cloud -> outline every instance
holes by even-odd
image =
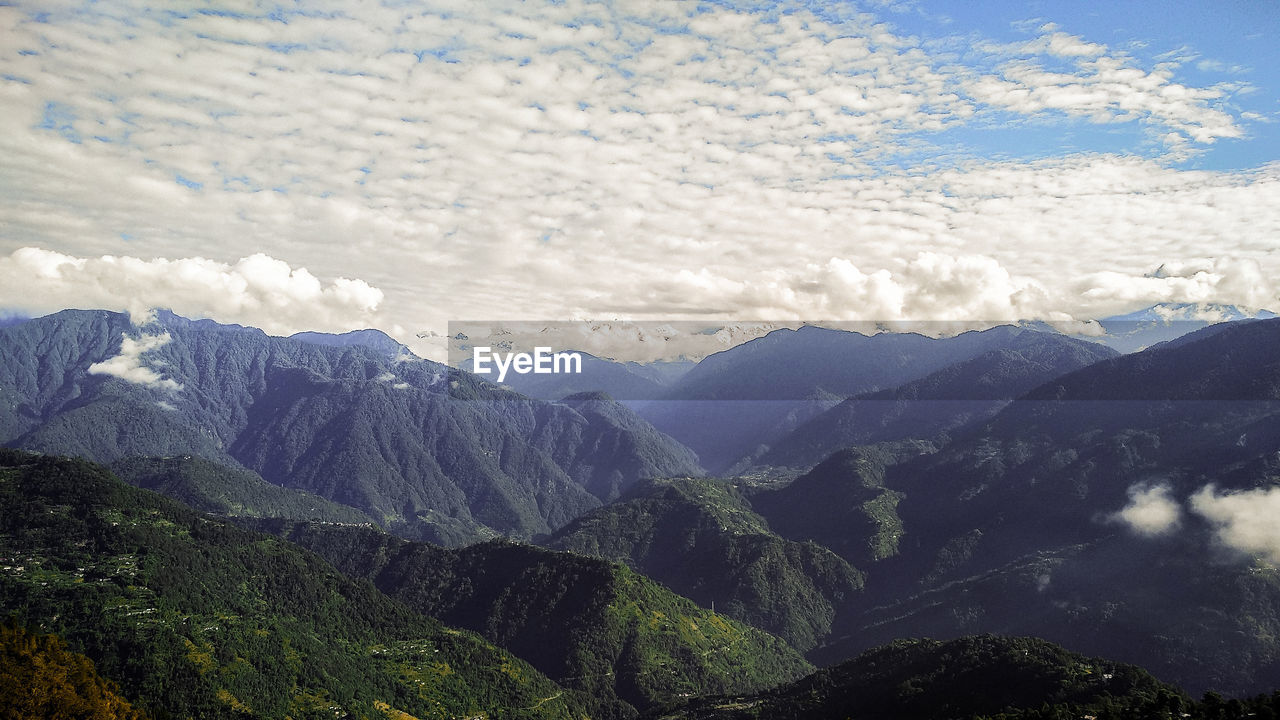
[[[167,332],[159,335],[142,335],[137,338],[131,338],[127,335],[122,335],[121,353],[106,360],[90,365],[87,372],[92,375],[106,375],[113,376],[138,385],[173,392],[179,392],[183,386],[172,379],[165,378],[157,372],[143,364],[142,355],[167,344],[172,338]]]
[[[1212,484],[1201,489],[1190,498],[1191,510],[1206,519],[1215,526],[1218,540],[1225,546],[1246,554],[1260,556],[1272,563],[1280,563],[1280,525],[1276,521],[1280,514],[1280,486],[1225,494],[1220,494]]]
[[[1097,42],[1049,28],[1012,48],[954,36],[946,53],[867,14],[677,2],[456,4],[446,9],[380,4],[215,14],[126,2],[42,7],[0,6],[0,154],[2,301],[26,307],[169,305],[181,313],[262,326],[274,333],[399,324],[398,339],[427,356],[444,345],[411,334],[458,319],[608,317],[801,320],[856,317],[1001,319],[1020,315],[1065,321],[1203,293],[1203,282],[1147,282],[1153,267],[1209,257],[1256,264],[1266,278],[1280,272],[1273,246],[1280,224],[1280,169],[1202,173],[1175,168],[1169,150],[1193,152],[1248,129],[1227,88],[1198,86],[1172,68],[1149,65]],[[994,125],[1002,136],[1123,127],[1139,139],[1116,154],[1066,154],[1055,138],[1042,160],[993,162],[973,152],[939,152],[943,133]],[[1218,282],[1210,295],[1276,304],[1241,283]]]
[[[140,322],[152,308],[168,308],[179,314],[254,325],[272,333],[285,335],[302,330],[349,330],[371,326],[384,293],[363,281],[339,277],[324,283],[303,268],[292,269],[288,264],[259,253],[229,265],[202,258],[152,259],[112,256],[80,258],[38,248],[21,248],[0,259],[0,304],[32,313],[43,313],[67,307],[85,306],[128,311]]]
[[[998,261],[986,256],[920,252],[913,260],[896,262],[892,267],[864,271],[848,258],[837,257],[797,268],[770,270],[739,279],[718,275],[705,268],[697,272],[682,270],[647,293],[651,301],[704,306],[723,304],[740,309],[742,316],[775,319],[803,317],[826,320],[951,320],[1012,321],[1040,312],[1033,301],[1043,293],[1033,280],[1013,277]]]
[[[1169,486],[1162,484],[1157,485],[1134,485],[1128,489],[1129,503],[1118,512],[1111,516],[1111,520],[1125,525],[1136,534],[1146,537],[1154,537],[1166,534],[1176,529],[1181,523],[1181,507],[1173,497]]]
[[[1196,303],[1236,305],[1248,310],[1274,307],[1280,295],[1280,285],[1264,271],[1257,260],[1249,258],[1218,257],[1166,262],[1146,275],[1138,276],[1108,271],[1091,274],[1075,283],[1082,298],[1101,304],[1131,304],[1135,302]]]
[[[1109,47],[1058,31],[1050,24],[1041,29],[1049,31],[1030,41],[1013,46],[987,45],[996,57],[1013,56],[997,64],[995,73],[978,75],[966,82],[965,91],[979,103],[1031,116],[1054,111],[1104,124],[1142,120],[1162,129],[1154,132],[1177,157],[1185,157],[1192,152],[1192,144],[1207,145],[1223,138],[1237,138],[1243,135],[1242,127],[1222,103],[1230,93],[1228,86],[1194,87],[1174,82],[1171,69],[1144,70],[1128,55],[1111,51]],[[1066,69],[1046,69],[1049,58],[1067,62]]]

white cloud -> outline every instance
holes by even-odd
[[[1128,489],[1129,503],[1110,518],[1114,521],[1124,524],[1135,533],[1147,537],[1153,537],[1166,534],[1176,529],[1181,523],[1181,507],[1172,496],[1171,489],[1166,485],[1136,485]]]
[[[1015,46],[987,45],[988,51],[1013,57],[998,64],[995,74],[981,74],[968,81],[965,89],[978,102],[1030,116],[1052,111],[1085,118],[1100,124],[1143,120],[1173,132],[1156,132],[1175,157],[1185,157],[1192,152],[1191,143],[1210,144],[1221,138],[1240,138],[1244,132],[1234,116],[1221,106],[1230,93],[1230,86],[1194,87],[1174,82],[1172,71],[1164,67],[1146,71],[1125,54],[1113,52],[1106,46],[1058,31],[1053,25],[1045,25],[1046,34]],[[1073,66],[1067,70],[1049,70],[1039,58],[1065,59]]]
[[[1225,494],[1219,494],[1216,488],[1211,485],[1203,488],[1190,498],[1191,509],[1211,522],[1216,527],[1218,540],[1226,546],[1243,553],[1260,556],[1272,563],[1280,563],[1280,523],[1276,523],[1280,515],[1280,486]]]
[[[1141,277],[1108,271],[1093,274],[1080,279],[1077,283],[1081,296],[1088,301],[1109,304],[1131,304],[1135,302],[1183,302],[1234,305],[1253,310],[1274,307],[1280,294],[1280,286],[1264,271],[1257,260],[1219,257],[1167,262]]]
[[[369,326],[377,319],[376,310],[384,294],[361,280],[338,278],[324,283],[307,271],[261,254],[246,257],[231,265],[200,258],[142,260],[134,257],[103,256],[98,258],[80,258],[28,246],[0,259],[0,305],[39,314],[67,307],[95,307],[129,311],[138,323],[154,308],[166,308],[190,317],[213,317],[225,322],[249,324],[282,336],[302,330],[350,330]]]
[[[180,391],[183,386],[172,379],[165,378],[159,373],[143,364],[142,355],[170,342],[171,337],[167,332],[159,335],[142,335],[137,338],[131,338],[127,335],[122,335],[121,353],[106,360],[90,365],[87,371],[92,375],[110,375],[124,380],[128,382],[171,392]],[[167,403],[161,403],[161,407],[173,408]]]
[[[431,356],[443,345],[411,334],[468,318],[653,317],[727,319],[1010,319],[1020,314],[1060,321],[1198,297],[1275,306],[1274,287],[1248,284],[1246,267],[1276,277],[1275,237],[1280,236],[1280,182],[1275,166],[1250,173],[1183,172],[1156,160],[1087,153],[1028,163],[949,158],[912,164],[938,131],[1012,118],[1052,124],[1133,123],[1187,152],[1241,132],[1224,87],[1195,87],[1168,68],[1145,66],[1111,48],[1049,27],[1021,47],[992,49],[981,67],[964,64],[864,14],[754,13],[682,2],[561,3],[557,4],[322,7],[277,19],[146,7],[142,2],[0,9],[0,131],[0,253],[0,302],[43,311],[65,306],[170,306],[180,313],[258,325],[274,333],[399,324],[398,339]],[[1210,257],[1227,264],[1196,279],[1148,281],[1153,268]]]

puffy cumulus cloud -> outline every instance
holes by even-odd
[[[1112,521],[1125,525],[1136,534],[1147,537],[1153,537],[1166,534],[1178,528],[1181,522],[1182,508],[1173,497],[1170,487],[1164,484],[1141,484],[1130,487],[1128,491],[1129,501],[1125,507],[1110,517]]]
[[[1242,553],[1260,556],[1272,563],[1280,563],[1280,525],[1276,521],[1280,514],[1280,486],[1225,494],[1220,494],[1213,485],[1201,489],[1190,498],[1190,506],[1193,512],[1205,518],[1216,527],[1218,540],[1224,545]]]
[[[1164,302],[1235,305],[1247,310],[1254,310],[1275,307],[1280,296],[1280,287],[1255,259],[1221,257],[1168,262],[1161,265],[1150,273],[1138,276],[1109,271],[1091,274],[1080,279],[1076,285],[1081,296],[1089,302],[1107,305],[1130,305],[1135,303]],[[1204,319],[1217,320],[1222,318],[1210,317]]]
[[[384,294],[361,280],[337,278],[325,283],[307,271],[258,253],[230,265],[202,258],[155,259],[109,256],[82,258],[27,246],[0,258],[0,304],[36,315],[67,307],[94,307],[129,311],[136,322],[144,322],[152,308],[168,308],[181,315],[254,325],[277,335],[312,329],[343,331],[370,326],[377,321],[376,310]]]
[[[1026,278],[1015,278],[994,258],[977,255],[956,256],[933,252],[920,252],[914,260],[897,262],[895,268],[864,272],[848,259],[832,258],[822,265],[809,265],[802,274],[789,276],[779,284],[794,305],[787,310],[792,313],[817,310],[817,317],[844,320],[896,321],[900,320],[959,321],[1014,321],[1041,313],[1038,301],[1045,293],[1034,281]]]
[[[893,262],[891,267],[864,270],[847,258],[836,257],[798,267],[748,271],[720,269],[679,270],[663,280],[635,290],[639,309],[645,306],[684,309],[698,308],[725,313],[729,307],[740,316],[776,320],[788,319],[890,321],[1014,321],[1040,314],[1046,293],[1031,279],[1013,276],[991,257],[921,252],[913,259]]]
[[[165,378],[158,372],[146,366],[141,356],[170,342],[171,336],[167,333],[156,335],[141,335],[136,338],[131,338],[127,335],[122,335],[122,342],[119,354],[101,362],[92,364],[88,369],[88,374],[113,376],[135,384],[171,392],[180,391],[183,386],[172,379]],[[161,407],[174,408],[171,404],[162,402]]]

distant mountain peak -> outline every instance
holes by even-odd
[[[1255,319],[1275,318],[1276,314],[1268,310],[1255,310],[1232,305],[1209,303],[1163,303],[1125,314],[1109,317],[1098,322],[1106,334],[1087,339],[1101,343],[1124,353],[1139,351],[1163,342],[1171,341],[1205,327],[1219,323]]]
[[[1106,318],[1100,322],[1135,322],[1169,324],[1176,322],[1190,322],[1213,323],[1246,319],[1274,318],[1276,314],[1268,310],[1253,310],[1237,306],[1212,303],[1162,303],[1129,313]]]
[[[350,331],[338,334],[309,331],[296,333],[288,337],[290,339],[311,344],[342,347],[359,346],[369,347],[392,356],[411,353],[407,347],[380,330],[370,328]]]

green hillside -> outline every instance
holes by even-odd
[[[977,636],[942,642],[931,640],[902,640],[868,651],[852,661],[818,672],[798,682],[755,696],[706,700],[662,714],[662,718],[694,720],[810,720],[818,718],[844,718],[850,720],[976,720],[988,718],[1062,720],[1092,717],[1101,720],[1178,717],[1193,704],[1177,689],[1161,683],[1140,668],[1075,654],[1038,639]]]
[[[454,625],[471,629],[526,660],[564,686],[579,689],[598,701],[594,709],[596,717],[627,717],[661,702],[708,693],[751,692],[800,676],[810,668],[799,654],[779,639],[698,606],[624,566],[588,557],[499,541],[452,550],[398,539],[369,530],[318,525],[302,525],[284,529],[287,537],[329,559],[336,567],[354,576],[371,579],[379,589],[415,609]]]
[[[623,562],[700,604],[779,635],[803,652],[811,648],[832,629],[839,607],[861,591],[863,575],[831,551],[812,543],[788,541],[774,534],[741,494],[726,482],[685,478],[642,482],[620,501],[580,517],[543,542],[546,546]]]
[[[174,501],[123,484],[101,468],[82,461],[51,458],[0,450],[0,606],[19,620],[61,635],[142,709],[159,717],[237,718],[384,717],[402,711],[414,717],[565,718],[582,716],[582,702],[523,662],[466,631],[452,630],[382,595],[369,584],[350,581],[318,557],[280,539],[245,530],[196,513]]]
[[[268,483],[252,471],[218,464],[202,458],[187,455],[165,458],[132,457],[111,463],[110,470],[129,484],[171,497],[199,511],[223,516],[260,518],[273,517],[357,524],[371,524],[372,520],[359,510],[332,502],[313,494]]]
[[[779,535],[794,540],[810,540],[829,548],[853,564],[868,569],[872,563],[897,555],[904,528],[896,510],[902,494],[884,487],[886,468],[902,456],[921,451],[921,447],[908,443],[897,445],[851,448],[836,452],[814,468],[785,487],[758,492],[751,497],[752,505]]]

